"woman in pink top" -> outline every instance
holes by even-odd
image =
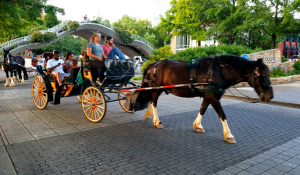
[[[105,42],[106,44],[102,46],[104,55],[105,55],[110,59],[114,59],[116,58],[116,54],[119,58],[120,59],[125,59],[125,55],[116,47],[115,46],[113,42],[113,38],[111,36],[107,36],[105,39]]]

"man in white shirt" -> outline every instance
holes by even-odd
[[[64,72],[63,67],[64,61],[61,59],[59,59],[59,51],[55,50],[54,52],[53,50],[53,59],[50,59],[47,63],[47,71],[55,75],[56,81],[58,82],[59,86],[61,86],[63,85],[63,81],[65,76],[68,76],[68,74]]]

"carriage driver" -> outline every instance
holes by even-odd
[[[89,63],[91,67],[92,65],[92,73],[96,73],[97,71],[97,78],[96,83],[101,84],[101,82],[104,78],[104,73],[106,69],[104,65],[104,61],[107,57],[103,54],[103,49],[101,44],[99,44],[101,37],[100,33],[94,33],[87,46],[87,55],[89,58]]]
[[[65,73],[63,69],[63,67],[64,61],[61,59],[59,59],[60,53],[59,51],[55,50],[53,52],[53,59],[48,60],[46,68],[47,68],[47,71],[55,75],[56,81],[58,82],[59,86],[62,86],[63,84],[64,77],[70,75],[66,73]]]

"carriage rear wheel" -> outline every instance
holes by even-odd
[[[37,75],[34,79],[32,85],[32,93],[33,101],[37,108],[42,109],[43,109],[47,106],[48,102],[48,95],[45,83],[43,77],[39,75]]]
[[[133,93],[129,92],[119,92],[118,95],[118,99],[121,99],[123,100],[119,100],[119,103],[120,105],[123,109],[124,110],[129,113],[133,113],[135,111],[132,111],[126,108],[124,105],[126,101],[127,100],[123,99],[121,98],[123,98],[127,95],[131,95]],[[127,87],[133,87],[133,85],[131,84],[127,84],[126,88]],[[126,85],[122,85],[121,88],[124,88],[125,86]]]
[[[82,99],[81,101],[82,105],[82,109],[85,115],[90,121],[94,122],[98,122],[104,118],[106,111],[106,102],[104,97],[101,91],[97,88],[93,86],[89,86],[91,87],[86,88],[82,95]]]

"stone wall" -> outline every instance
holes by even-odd
[[[281,53],[279,49],[270,49],[272,50],[268,50],[255,53],[250,54],[246,54],[249,56],[250,60],[255,61],[260,58],[262,58],[264,63],[268,66],[270,70],[272,70],[280,65],[282,61],[281,60]]]
[[[279,64],[278,68],[279,66],[281,69],[282,70],[286,72],[290,72],[295,68],[292,67],[294,63],[293,61],[289,61]]]
[[[270,80],[272,85],[280,84],[284,84],[291,83],[295,81],[300,81],[300,75],[295,75],[286,77],[274,78],[270,78]],[[244,82],[240,83],[234,86],[237,87],[247,87],[249,86],[247,82]]]

